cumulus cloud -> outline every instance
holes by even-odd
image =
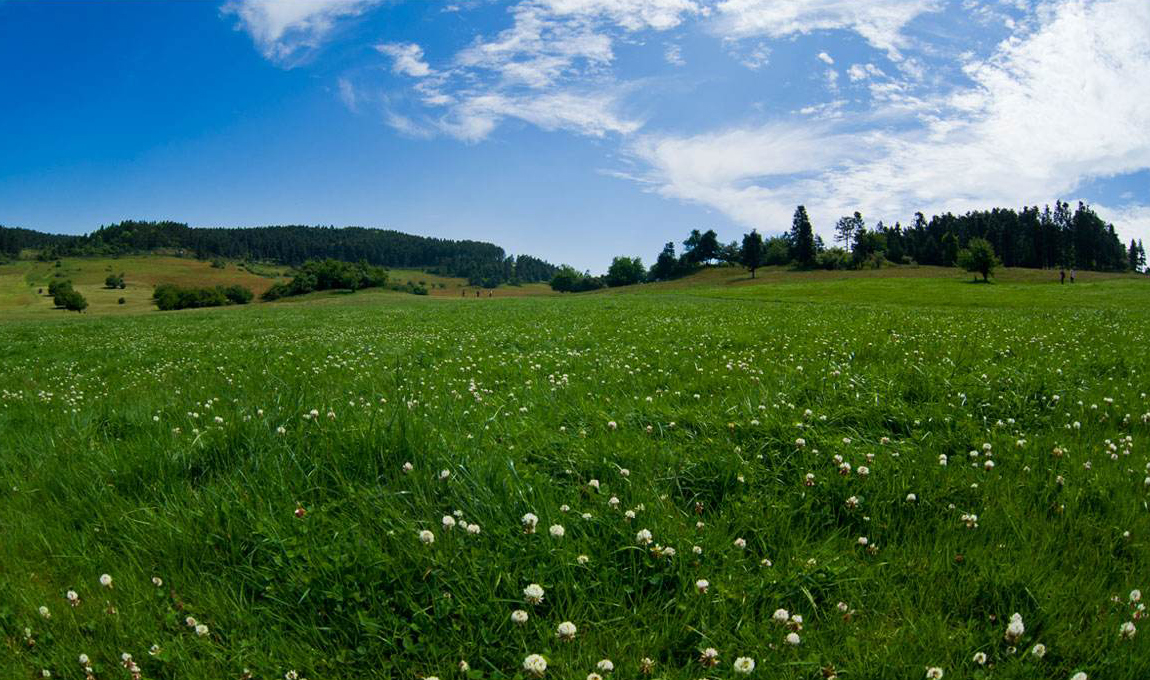
[[[988,59],[969,61],[964,68],[973,85],[954,90],[944,97],[925,100],[897,96],[901,84],[887,84],[891,101],[870,113],[870,120],[855,118],[836,127],[792,127],[784,123],[678,137],[650,137],[632,146],[632,155],[649,166],[646,181],[661,194],[719,209],[743,225],[776,230],[786,226],[795,204],[804,203],[828,225],[837,215],[856,209],[889,220],[908,217],[917,209],[960,211],[977,207],[1046,202],[1056,197],[1071,197],[1086,179],[1122,175],[1150,167],[1150,95],[1144,74],[1150,73],[1150,6],[1141,0],[1065,0],[1046,9],[1032,31],[1002,43]],[[1111,209],[1110,213],[1145,222],[1145,209]],[[797,165],[789,172],[781,154]],[[901,124],[890,126],[892,114]]]
[[[361,15],[386,0],[228,0],[220,10],[226,15],[234,15],[239,21],[238,27],[246,31],[266,58],[285,66],[293,66],[323,42],[335,28],[338,21]]]

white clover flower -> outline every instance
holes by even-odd
[[[195,626],[195,632],[197,635],[202,637],[208,635],[210,629],[204,624],[199,624]]]
[[[526,623],[529,617],[528,613],[523,610],[515,610],[511,613],[510,617],[512,621],[517,624],[522,624]]]
[[[429,530],[423,530],[419,532],[419,539],[422,543],[427,544],[431,544],[435,542],[435,537],[433,533]]]
[[[620,501],[617,497],[613,496],[608,499],[608,505],[614,508],[620,506]]]
[[[1086,673],[1079,671],[1074,674],[1071,678],[1071,680],[1088,680],[1088,677]]]
[[[402,471],[405,473],[410,473],[415,467],[409,462],[405,462],[402,467]]]
[[[794,646],[801,644],[801,639],[799,635],[795,632],[791,632],[786,636],[785,641],[788,644]]]
[[[734,540],[733,544],[736,548],[741,549],[746,549],[746,541],[741,537],[739,537]]]
[[[456,525],[456,520],[453,516],[449,515],[442,516],[442,525],[445,530],[449,530],[453,529]]]
[[[442,469],[439,474],[439,478],[441,481],[446,480],[450,477],[451,473],[448,469]]]
[[[105,573],[99,577],[99,581],[102,586],[109,588],[111,588],[113,584],[113,580],[111,576]]]
[[[614,421],[608,421],[607,426],[610,430],[616,430],[617,428],[617,423]]]
[[[652,533],[647,529],[640,529],[636,535],[636,542],[640,545],[647,545],[651,543],[653,539]]]
[[[698,593],[705,594],[710,586],[709,582],[705,579],[698,579],[695,583],[695,587]]]
[[[600,674],[592,672],[587,675],[586,680],[603,680]]]
[[[987,661],[987,655],[983,652],[980,651],[975,653],[972,658],[973,662],[979,665],[985,665]]]
[[[523,591],[525,601],[534,605],[540,604],[544,598],[544,590],[540,585],[532,583],[527,586]]]
[[[784,624],[788,622],[790,618],[789,612],[785,609],[779,608],[773,613],[772,618],[775,622]]]
[[[1120,628],[1120,634],[1123,639],[1130,639],[1134,637],[1137,631],[1135,625],[1131,620],[1122,624]]]
[[[557,628],[556,636],[560,639],[567,641],[572,639],[575,637],[577,630],[576,626],[570,621],[561,622]]]
[[[1142,597],[1140,590],[1134,588],[1129,595],[1129,599],[1131,603],[1136,603],[1140,601]]]
[[[917,501],[917,496],[913,493],[909,493],[906,497],[906,502],[911,503],[913,503]]]
[[[458,666],[460,673],[467,673],[470,669],[469,663],[465,660],[460,660]]]
[[[858,545],[865,547],[869,544],[869,539],[865,536],[860,536],[857,540]]]
[[[749,657],[738,657],[734,663],[733,668],[736,673],[746,675],[752,673],[755,667],[755,660]]]
[[[38,609],[40,616],[45,619],[51,619],[51,614],[47,606],[40,606]]]
[[[1011,618],[1003,638],[1008,642],[1012,644],[1016,643],[1022,636],[1025,630],[1022,619],[1020,614],[1014,613]]]
[[[600,488],[600,483],[598,479],[591,479],[588,483],[588,485],[598,491]]]
[[[549,526],[549,534],[554,538],[562,538],[565,534],[565,530],[563,526],[558,524]]]
[[[614,666],[613,662],[609,659],[602,659],[596,664],[596,668],[601,672],[605,673],[609,673],[614,670]]]
[[[577,555],[576,562],[580,565],[584,565],[588,563],[590,559],[587,555],[583,554]]]
[[[531,654],[524,659],[523,666],[524,670],[533,675],[538,677],[544,675],[547,668],[547,662],[540,654]]]
[[[627,520],[631,520],[635,519],[636,515],[635,511],[633,510],[628,510],[626,511],[625,511],[624,515]]]
[[[925,677],[929,680],[941,680],[944,675],[943,669],[939,667],[931,667],[927,668]]]
[[[1038,643],[1033,646],[1031,650],[1031,654],[1035,657],[1040,659],[1044,657],[1047,651],[1045,645],[1041,643]]]
[[[466,529],[469,535],[478,535],[481,531],[481,527],[476,523],[468,524]]]
[[[795,446],[799,448],[802,448],[806,446],[806,442],[805,439],[801,438],[797,438],[795,441]]]
[[[714,648],[707,648],[702,651],[699,659],[700,663],[709,667],[713,667],[719,664],[719,652]]]
[[[535,514],[528,512],[522,516],[521,521],[522,524],[526,533],[534,533],[538,522],[538,518]]]
[[[620,476],[625,477],[623,478],[629,477],[630,473],[629,469],[625,468],[620,468],[619,471]],[[673,422],[672,425],[673,427]]]
[[[157,576],[152,576],[151,580],[154,586],[159,587],[163,587],[163,580]]]

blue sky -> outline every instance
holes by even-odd
[[[1150,4],[1142,0],[230,0],[224,2],[43,2],[0,0],[0,208],[0,224],[76,234],[122,219],[175,219],[202,227],[293,223],[378,226],[427,235],[495,241],[506,249],[601,272],[616,253],[652,260],[667,240],[681,241],[690,228],[714,228],[728,241],[753,228],[771,234],[787,229],[795,204],[805,203],[822,234],[843,214],[859,209],[871,221],[911,221],[914,213],[1082,199],[1092,203],[1126,237],[1150,238]]]

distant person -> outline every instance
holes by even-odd
[[[461,297],[466,297],[466,291],[465,289],[461,289]]]
[[[1075,283],[1076,275],[1076,271],[1077,270],[1073,269],[1070,272],[1070,280],[1072,284]]]
[[[480,296],[480,290],[476,289],[475,294],[476,298],[479,298]]]
[[[1060,270],[1060,284],[1064,284],[1065,283],[1066,275],[1065,269]]]
[[[493,291],[489,291],[488,297],[490,298],[493,297]]]

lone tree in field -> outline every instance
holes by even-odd
[[[969,241],[966,248],[957,253],[957,265],[969,272],[982,273],[984,282],[988,281],[989,276],[1000,263],[991,244],[984,239],[974,238]]]
[[[815,261],[816,249],[812,226],[804,206],[799,204],[794,213],[791,232],[791,257],[801,267],[811,267]]]
[[[751,233],[743,235],[742,245],[740,253],[740,263],[749,270],[751,274],[751,278],[755,278],[755,270],[763,265],[766,253],[762,237],[755,229]]]
[[[855,236],[865,230],[865,223],[860,212],[856,211],[852,216],[845,216],[839,219],[835,227],[835,241],[842,243],[845,249],[850,250],[854,242]]]
[[[645,279],[646,271],[639,257],[632,258],[624,256],[614,258],[608,270],[605,280],[609,287],[617,287],[641,283]]]

